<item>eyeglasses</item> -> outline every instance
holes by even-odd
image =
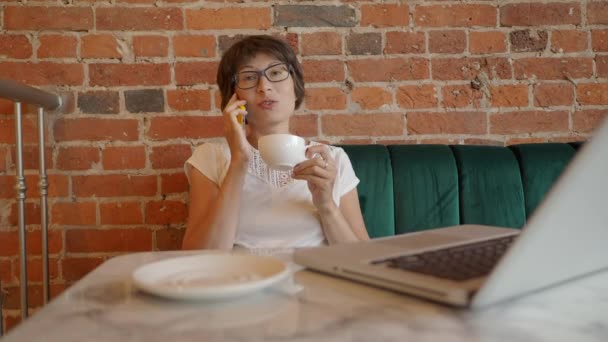
[[[285,63],[280,63],[269,66],[263,70],[250,71],[250,70],[238,72],[234,77],[234,81],[237,87],[241,89],[249,89],[257,86],[262,75],[263,75],[271,82],[280,82],[285,80],[288,78],[291,71],[291,67]]]

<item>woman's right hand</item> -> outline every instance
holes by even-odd
[[[237,118],[238,115],[242,115],[244,121],[244,117],[248,112],[244,109],[238,108],[245,105],[247,101],[239,100],[234,93],[223,111],[224,123],[224,133],[230,149],[231,155],[231,164],[246,168],[252,156],[252,151],[250,145],[247,140],[244,128]]]

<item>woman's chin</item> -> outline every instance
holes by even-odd
[[[259,120],[251,121],[253,125],[261,127],[270,127],[283,124],[283,123],[288,122],[293,112],[280,111],[262,111],[252,114]]]

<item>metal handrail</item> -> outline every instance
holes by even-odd
[[[48,267],[48,224],[47,193],[48,185],[45,164],[45,154],[44,109],[54,110],[60,108],[63,100],[58,95],[28,86],[12,80],[0,80],[0,98],[5,98],[14,101],[17,168],[16,173],[16,187],[17,193],[20,259],[20,278],[21,312],[22,320],[28,317],[27,268],[25,205],[27,187],[25,182],[23,162],[22,115],[21,106],[22,102],[39,106],[38,113],[39,174],[40,180],[38,184],[40,196],[41,221],[43,295],[44,304],[48,302],[50,293],[50,285]]]
[[[12,80],[0,79],[0,97],[12,100],[15,102],[21,102],[36,105],[48,110],[57,110],[62,104],[62,100],[60,96],[35,88],[23,84]]]

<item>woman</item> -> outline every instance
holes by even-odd
[[[315,143],[305,152],[308,159],[295,166],[292,172],[269,169],[257,151],[258,138],[268,134],[289,133],[289,120],[304,99],[304,85],[302,69],[293,51],[285,41],[268,36],[251,36],[234,44],[223,56],[218,69],[217,82],[221,93],[226,143],[207,143],[197,147],[185,166],[190,184],[189,218],[182,247],[186,249],[212,248],[217,249],[231,249],[235,244],[248,248],[287,248],[356,241],[369,239],[360,210],[356,188],[358,182],[347,155],[341,148]],[[241,115],[246,117],[245,129],[238,121]]]

